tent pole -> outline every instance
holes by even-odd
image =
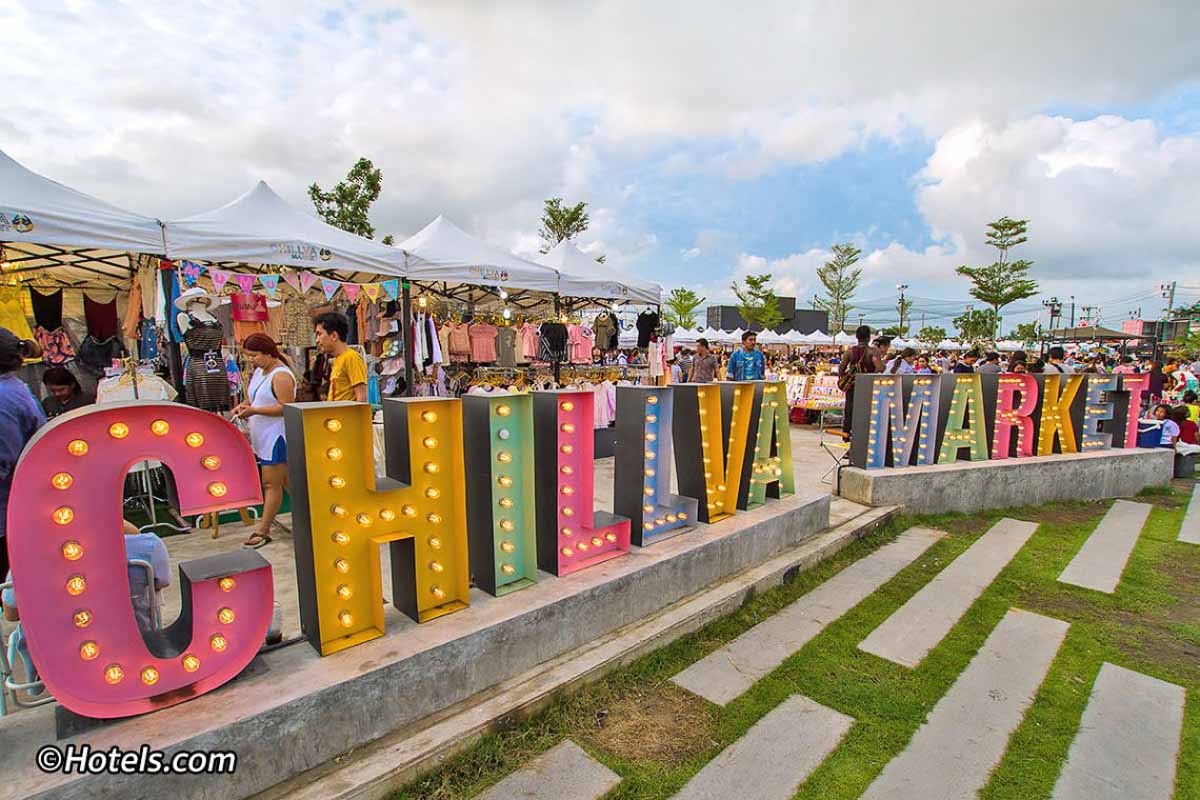
[[[413,397],[413,376],[414,371],[412,325],[411,294],[410,283],[406,280],[402,280],[402,309],[401,322],[403,329],[404,359],[405,396]]]
[[[555,319],[556,323],[560,320],[561,312],[560,295],[557,293],[553,293],[553,303]],[[561,384],[560,376],[561,372],[561,362],[556,359],[553,365],[554,380],[556,384]]]

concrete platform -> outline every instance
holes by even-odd
[[[210,798],[228,800],[249,796],[389,734],[393,734],[545,662],[568,653],[807,540],[829,526],[830,495],[810,492],[768,503],[715,526],[704,526],[599,566],[559,579],[544,574],[535,586],[498,599],[473,589],[470,608],[419,627],[390,607],[385,611],[389,635],[323,659],[304,643],[265,654],[263,670],[195,700],[150,715],[108,725],[67,741],[105,749],[114,746],[135,750],[143,743],[160,750],[232,749],[239,754],[236,774],[227,777],[43,775],[34,764],[34,752],[54,739],[53,709],[39,708],[0,720],[0,751],[6,754],[5,796],[102,799],[137,797]]]
[[[970,512],[988,509],[999,509],[1073,499],[1103,499],[1132,496],[1147,486],[1168,484],[1174,475],[1174,451],[1167,449],[1114,449],[1097,452],[975,462],[964,461],[928,466],[866,470],[854,467],[842,469],[838,492],[844,498],[867,505],[903,505],[912,513]]]

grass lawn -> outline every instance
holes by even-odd
[[[1101,518],[1110,503],[1060,503],[993,513],[911,516],[900,518],[811,571],[746,603],[741,609],[556,702],[537,715],[487,737],[460,756],[395,795],[396,800],[454,800],[471,797],[568,736],[623,778],[607,798],[670,798],[700,768],[790,694],[800,693],[856,719],[850,733],[795,796],[807,800],[857,799],[889,760],[898,754],[1011,606],[1069,621],[1071,628],[1034,702],[981,797],[990,800],[1049,798],[1102,663],[1106,661],[1181,685],[1188,693],[1175,799],[1200,798],[1200,547],[1175,541],[1191,486],[1178,481],[1176,487],[1145,492],[1139,499],[1155,506],[1114,596],[1057,583],[1056,579]],[[777,611],[845,567],[915,525],[944,529],[949,535],[725,709],[710,704],[669,683],[672,675]],[[914,671],[857,650],[857,644],[1002,516],[1039,522],[1038,531],[950,633]]]

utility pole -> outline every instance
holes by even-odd
[[[908,288],[908,284],[897,284],[896,288],[899,293],[899,300],[898,305],[899,319],[898,330],[900,336],[904,336],[905,332],[904,319],[904,291]]]
[[[1160,290],[1164,298],[1167,299],[1167,306],[1162,323],[1159,327],[1160,331],[1157,341],[1161,342],[1165,342],[1168,337],[1167,332],[1173,306],[1176,287],[1176,281],[1172,281],[1168,284],[1160,284]],[[1157,356],[1157,346],[1155,355]]]

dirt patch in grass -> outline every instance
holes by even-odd
[[[1107,505],[1100,503],[1070,503],[1072,504],[1056,505],[1037,511],[1035,520],[1043,525],[1074,525],[1088,522],[1098,519],[1107,511]]]
[[[690,758],[715,746],[713,717],[705,701],[667,682],[652,691],[631,693],[596,711],[594,723],[579,734],[591,743],[621,759],[633,761],[653,761],[672,768]]]

